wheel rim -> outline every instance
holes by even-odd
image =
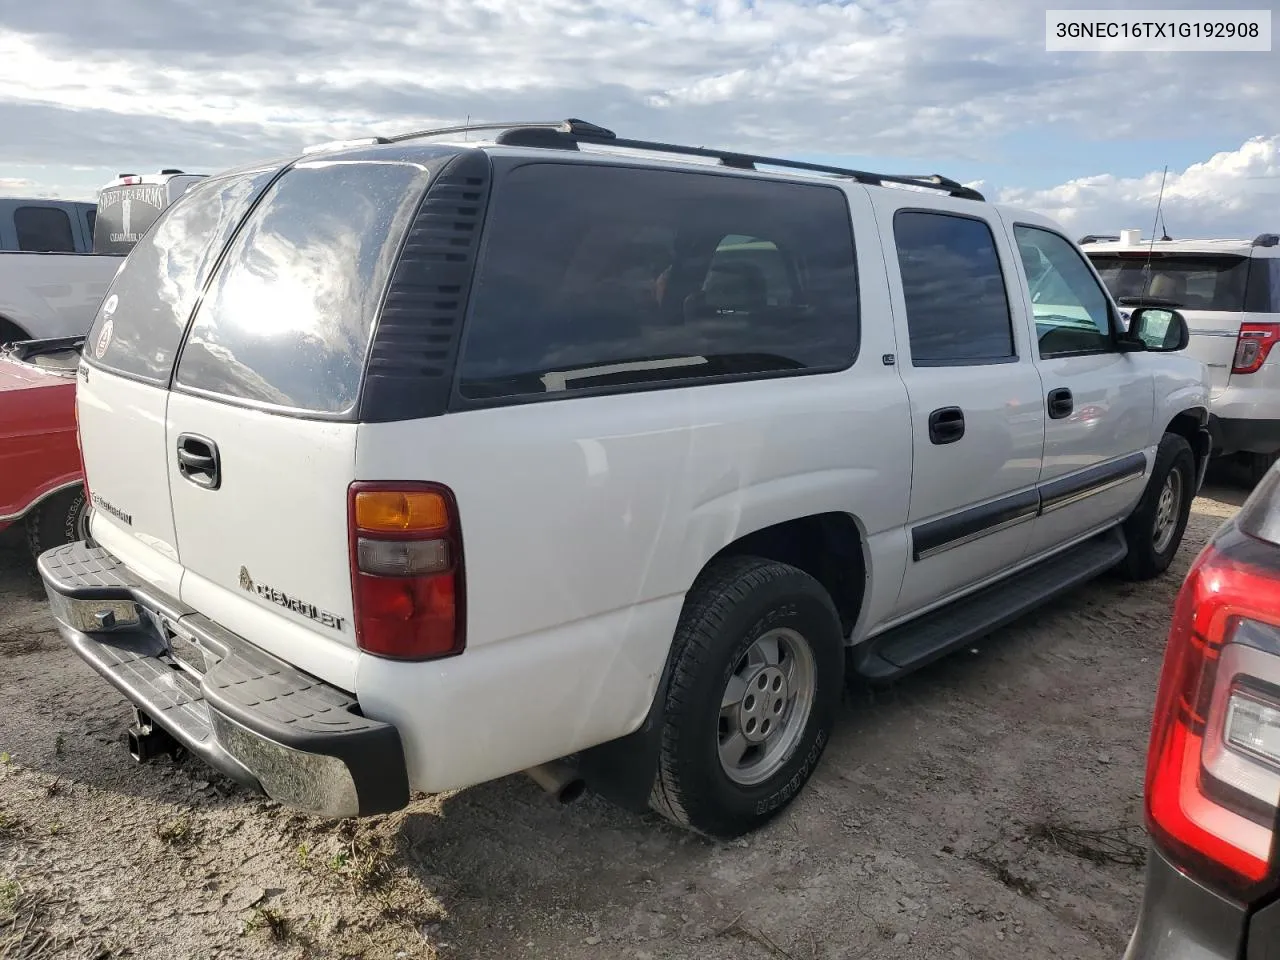
[[[816,688],[815,662],[809,644],[801,634],[789,628],[775,628],[761,635],[739,660],[724,689],[719,717],[718,746],[722,768],[730,779],[742,785],[753,785],[765,781],[779,770],[793,754],[802,736],[812,709]]]
[[[1170,546],[1176,531],[1180,507],[1182,490],[1182,480],[1180,472],[1176,469],[1170,471],[1160,491],[1153,530],[1153,545],[1157,553],[1162,553]]]

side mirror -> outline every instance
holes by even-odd
[[[1153,352],[1173,352],[1185,349],[1189,342],[1189,331],[1185,318],[1176,310],[1163,307],[1137,307],[1130,315],[1126,339],[1133,343],[1141,343],[1145,350]]]

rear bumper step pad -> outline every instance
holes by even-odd
[[[300,671],[225,630],[193,610],[139,582],[121,562],[101,548],[80,541],[43,553],[38,564],[60,633],[74,651],[183,746],[226,775],[287,805],[323,816],[340,817],[383,813],[403,807],[410,797],[403,748],[395,727],[361,716],[353,697]]]

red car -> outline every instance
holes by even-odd
[[[29,545],[36,555],[51,547],[87,537],[87,504],[77,439],[74,402],[76,373],[83,337],[13,343],[0,350],[0,529],[25,520]]]

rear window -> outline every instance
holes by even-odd
[[[529,164],[512,171],[495,192],[460,363],[459,393],[469,401],[659,384],[678,386],[713,378],[812,372],[845,368],[855,359],[858,342],[858,305],[853,242],[846,199],[837,188],[727,176],[595,165]]]
[[[120,255],[127,254],[157,220],[168,205],[168,187],[163,184],[136,184],[105,189],[100,192],[97,208],[97,218],[100,228],[95,230],[94,249],[97,253]]]
[[[204,182],[168,209],[152,231],[136,247],[113,282],[95,320],[86,343],[85,354],[96,363],[115,372],[157,383],[167,383],[184,329],[216,257],[251,204],[269,182],[274,170],[260,170]]]
[[[1114,298],[1124,306],[1126,298],[1147,298],[1166,306],[1192,310],[1239,312],[1244,309],[1249,263],[1248,257],[1224,255],[1155,254],[1149,258],[1145,251],[1131,254],[1094,254],[1091,259]]]
[[[318,161],[297,165],[270,188],[227,252],[224,263],[197,311],[174,381],[185,388],[254,403],[324,414],[340,414],[355,404],[373,323],[400,241],[425,189],[427,173],[416,164]]]
[[[52,207],[24,206],[16,209],[13,216],[20,251],[39,252],[75,252],[75,245],[70,218],[64,210]]]

